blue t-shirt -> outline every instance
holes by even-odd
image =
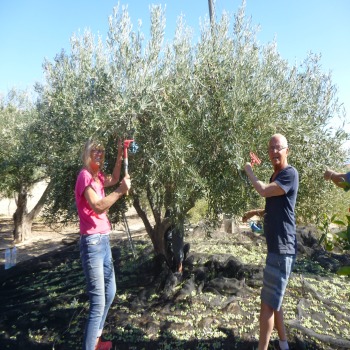
[[[350,189],[350,172],[347,172],[345,178],[345,182],[347,183],[344,189],[345,191],[349,191]]]
[[[264,230],[266,237],[267,247],[269,253],[284,254],[296,254],[297,249],[296,234],[295,207],[297,196],[299,181],[299,176],[297,170],[293,167],[288,165],[288,166],[278,173],[274,181],[276,184],[284,190],[285,194],[280,196],[267,197],[266,200],[264,220]]]

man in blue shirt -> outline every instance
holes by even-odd
[[[289,350],[283,319],[282,301],[291,271],[295,262],[297,250],[295,216],[294,212],[298,190],[299,178],[297,170],[288,164],[287,159],[289,152],[288,144],[286,138],[280,134],[275,134],[270,138],[268,152],[274,171],[268,184],[258,180],[253,171],[251,163],[246,163],[244,168],[247,175],[255,189],[261,196],[266,198],[265,210],[254,210],[244,215],[245,220],[254,215],[260,215],[264,217],[264,231],[266,238],[268,252],[264,271],[263,286],[261,293],[261,299],[259,345],[258,350],[267,350],[271,334],[274,327],[278,330],[280,350]]]

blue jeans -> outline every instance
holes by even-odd
[[[97,337],[101,335],[108,311],[114,299],[116,292],[116,283],[113,263],[109,238],[109,234],[93,234],[91,235],[81,235],[80,242],[80,254],[83,268],[87,283],[87,290],[90,302],[89,313],[85,329],[83,346],[83,350],[94,350],[95,348]]]

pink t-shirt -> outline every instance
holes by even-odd
[[[105,198],[105,193],[103,185],[105,180],[104,174],[100,172],[98,175],[100,183],[96,183],[93,178],[90,172],[86,169],[82,169],[79,174],[76,182],[75,191],[75,197],[78,213],[80,224],[80,233],[84,234],[107,233],[111,231],[111,226],[108,219],[106,213],[96,214],[90,206],[84,195],[85,187],[91,186],[96,193],[100,198]]]

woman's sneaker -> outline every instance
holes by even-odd
[[[110,341],[102,341],[100,337],[99,340],[96,346],[95,350],[111,350],[112,348],[112,342]]]

